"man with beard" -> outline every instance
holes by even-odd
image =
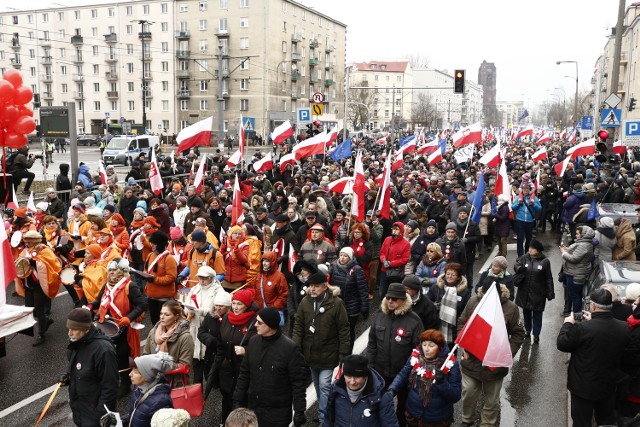
[[[461,236],[460,242],[464,245],[465,249],[466,265],[464,263],[465,271],[465,275],[469,283],[473,283],[473,269],[475,258],[476,247],[482,238],[479,225],[469,218],[469,210],[463,208],[458,211],[458,216],[455,222],[457,229],[457,235]]]
[[[470,211],[472,206],[467,200],[467,193],[463,191],[459,191],[456,197],[456,201],[450,202],[445,212],[445,217],[450,221],[455,221],[456,218],[458,218],[458,213],[461,209],[466,208],[468,213]],[[457,186],[454,188],[458,188]]]

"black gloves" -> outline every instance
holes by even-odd
[[[74,277],[74,282],[80,285],[83,279],[83,275],[81,274],[75,274]]]
[[[152,283],[155,281],[155,277],[153,276],[147,278],[147,282]]]
[[[29,262],[31,266],[35,268],[36,266],[36,260],[32,259],[29,259]]]
[[[65,374],[61,376],[60,377],[58,382],[61,383],[62,386],[69,386],[70,382],[70,378],[69,374]]]
[[[445,375],[441,370],[437,369],[436,368],[434,375],[435,380],[436,384],[440,384],[444,383],[445,379]]]
[[[304,412],[296,412],[293,418],[294,426],[299,427],[299,426],[303,426],[307,422],[306,417]]]

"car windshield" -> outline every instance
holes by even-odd
[[[108,144],[107,149],[121,149],[126,148],[129,142],[129,139],[125,138],[119,138],[115,137],[110,140]]]

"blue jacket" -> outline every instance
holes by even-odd
[[[132,392],[130,396],[129,409],[129,413],[122,418],[123,426],[147,427],[151,427],[151,419],[158,410],[165,408],[173,408],[173,402],[170,396],[171,388],[166,382],[162,381],[148,397],[138,405],[138,401],[142,398],[143,394],[140,388],[136,387]]]
[[[568,196],[563,206],[563,211],[561,221],[570,224],[574,224],[573,218],[580,209],[581,205],[586,203],[587,198],[585,193],[581,192],[575,192]]]
[[[460,400],[461,396],[461,382],[462,378],[458,362],[456,361],[450,371],[445,377],[445,381],[441,384],[433,384],[432,389],[432,397],[430,403],[425,407],[420,396],[420,383],[417,381],[416,386],[409,389],[406,406],[406,410],[413,417],[417,419],[421,419],[429,423],[436,423],[444,421],[453,417],[454,411],[454,404]],[[409,379],[412,369],[411,358],[409,358],[403,368],[395,378],[389,388],[397,391],[409,386]],[[448,347],[445,345],[438,357],[446,357],[449,351]],[[421,345],[418,350],[422,353]]]
[[[82,182],[85,187],[85,188],[90,189],[94,184],[89,171],[91,169],[86,165],[81,165],[78,170],[78,176],[77,180],[81,182]]]
[[[519,204],[519,199],[517,196],[514,200],[512,204],[512,211],[514,212],[516,221],[529,222],[535,221],[534,215],[541,211],[542,207],[540,202],[538,198],[534,196],[534,200],[532,204],[529,198],[525,196],[523,204]]]
[[[328,397],[327,412],[323,423],[323,427],[394,427],[399,425],[395,412],[393,398],[389,393],[384,392],[384,380],[378,372],[370,368],[367,383],[359,399],[353,405],[348,397],[344,376],[340,377],[332,386]]]
[[[348,316],[356,316],[369,313],[368,287],[363,270],[357,263],[356,259],[352,259],[344,266],[338,266],[338,261],[334,262],[331,270],[330,285],[339,287],[340,291],[339,296],[344,302]]]
[[[444,256],[438,264],[428,265],[423,262],[419,264],[416,271],[416,275],[422,279],[422,285],[424,289],[425,295],[431,287],[436,284],[437,279],[440,275],[444,273],[444,268],[447,263]]]

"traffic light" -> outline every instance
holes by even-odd
[[[313,123],[310,123],[306,125],[307,131],[306,129],[306,133],[307,137],[312,137],[314,135],[313,130]]]
[[[40,96],[38,93],[34,93],[36,94],[33,94],[33,109],[40,108],[41,104],[40,100]]]
[[[37,137],[41,137],[42,136],[41,129],[41,125],[36,125],[36,135]]]
[[[454,93],[464,93],[465,89],[465,70],[455,70],[454,75]]]
[[[107,129],[107,124],[106,119],[103,119],[102,122],[102,127],[103,129]]]
[[[628,111],[633,111],[635,108],[637,100],[636,99],[632,97],[629,102]]]

